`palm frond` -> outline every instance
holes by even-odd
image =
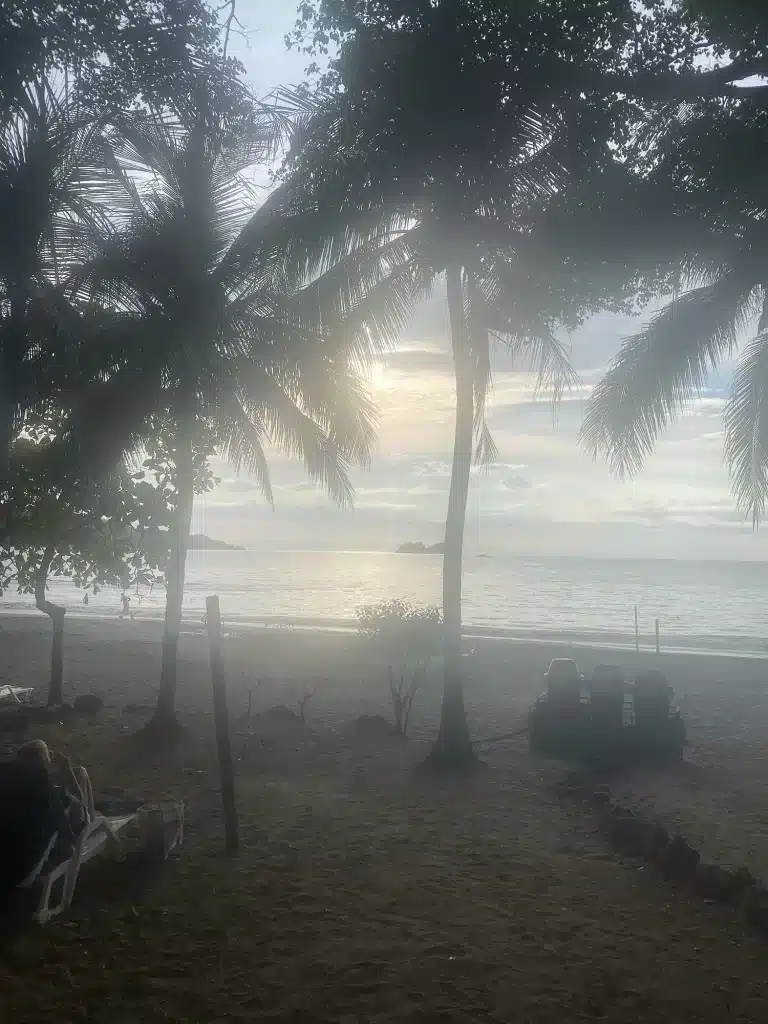
[[[739,509],[751,518],[755,529],[764,517],[768,492],[768,331],[764,331],[753,340],[743,354],[733,379],[731,393],[724,415],[725,437],[725,458],[729,467],[733,489]]]
[[[476,444],[474,456],[474,463],[482,469],[487,470],[499,457],[499,451],[486,420],[484,415],[475,429],[476,433]]]
[[[738,335],[757,312],[755,292],[756,281],[734,271],[723,276],[713,285],[693,290],[665,306],[640,333],[627,339],[603,380],[598,384],[588,404],[580,440],[594,456],[604,452],[617,475],[631,474],[639,470],[659,434],[674,416],[704,385],[709,369],[734,350]]]
[[[492,379],[490,355],[490,338],[484,315],[484,297],[476,275],[473,271],[467,271],[466,276],[466,286],[464,290],[464,314],[468,329],[468,340],[473,378],[474,431],[476,442],[474,460],[475,464],[486,470],[498,456],[498,450],[485,418],[488,392],[492,385]]]
[[[552,323],[542,317],[532,318],[522,327],[517,325],[507,333],[501,333],[496,336],[522,369],[535,374],[535,397],[544,396],[550,401],[554,417],[565,394],[581,386],[579,375],[573,368],[568,350],[564,342],[555,334]]]
[[[265,383],[269,377],[282,394],[281,403],[286,399],[319,428],[347,464],[368,465],[376,437],[376,408],[371,400],[366,382],[349,368],[348,361],[334,353],[324,353],[322,343],[317,343],[312,349],[289,356],[277,355],[278,359],[265,361],[262,353],[257,351],[233,362],[233,377],[244,405],[266,403],[268,394],[275,394],[273,388]]]
[[[213,420],[216,425],[216,437],[220,454],[226,458],[239,473],[243,468],[256,480],[266,500],[274,508],[274,500],[268,463],[264,447],[266,437],[262,422],[248,414],[238,397],[236,388],[230,379],[222,388],[222,400],[216,403],[213,413]]]
[[[301,321],[318,328],[323,335],[336,340],[360,366],[367,365],[371,357],[390,349],[400,338],[416,302],[429,295],[434,277],[426,263],[418,259],[417,238],[413,236],[396,240],[371,253],[366,248],[359,254],[354,252],[297,293],[295,301]]]
[[[352,505],[354,492],[348,476],[348,460],[319,425],[297,405],[292,396],[282,389],[274,376],[252,367],[251,380],[259,376],[258,387],[249,388],[249,394],[241,393],[241,402],[252,420],[263,424],[271,442],[280,452],[302,460],[309,478],[322,486],[340,507],[347,508]]]

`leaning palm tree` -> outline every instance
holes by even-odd
[[[640,331],[627,339],[588,403],[581,438],[592,454],[605,454],[618,476],[638,473],[663,429],[703,390],[710,372],[737,354],[741,341],[751,334],[753,338],[740,356],[724,416],[726,456],[738,505],[757,524],[763,515],[768,491],[768,276],[765,259],[768,249],[768,206],[764,184],[764,154],[768,133],[768,113],[736,101],[723,105],[685,106],[664,122],[652,124],[651,134],[640,138],[649,156],[646,220],[653,223],[654,208],[663,207],[668,224],[659,223],[655,261],[639,268],[639,277],[660,275],[662,295],[674,294]]]
[[[343,506],[352,499],[347,466],[367,459],[372,437],[372,407],[350,358],[351,337],[327,332],[304,297],[293,293],[275,271],[276,256],[266,237],[260,238],[257,205],[244,173],[257,162],[272,157],[283,123],[279,110],[255,105],[250,120],[226,127],[201,102],[192,125],[161,115],[125,117],[110,141],[112,171],[123,187],[123,202],[109,231],[73,229],[71,249],[80,261],[71,274],[72,297],[84,310],[92,306],[113,311],[109,330],[91,338],[87,351],[99,371],[71,414],[63,443],[76,452],[78,463],[95,471],[122,453],[139,450],[151,422],[161,417],[170,427],[177,484],[166,579],[167,593],[161,681],[154,725],[164,729],[176,725],[177,656],[194,488],[193,447],[203,427],[210,432],[220,453],[255,476],[268,500],[273,500],[265,450],[269,445],[303,459],[309,475]]]
[[[445,278],[456,384],[456,422],[443,563],[444,685],[440,730],[430,758],[435,765],[460,768],[475,761],[463,697],[461,642],[461,593],[464,527],[472,462],[492,459],[495,449],[485,421],[485,404],[490,375],[490,345],[496,338],[524,359],[556,397],[572,375],[555,330],[563,296],[543,287],[538,264],[548,261],[532,241],[531,223],[562,182],[567,148],[563,119],[537,110],[528,99],[500,93],[483,64],[466,60],[465,53],[441,54],[452,70],[422,84],[418,97],[400,95],[411,90],[404,66],[425,67],[430,37],[392,35],[387,45],[404,48],[395,61],[388,50],[375,88],[348,89],[307,110],[284,185],[271,202],[286,214],[279,245],[282,271],[295,284],[309,281],[321,307],[350,322],[363,324],[380,345],[397,341],[416,302],[429,295],[438,280]],[[356,55],[363,64],[372,54],[364,48]]]

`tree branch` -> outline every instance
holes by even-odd
[[[587,72],[583,75],[577,73],[576,77],[586,87],[601,91],[614,91],[638,98],[662,100],[688,100],[715,97],[746,98],[768,98],[768,78],[764,84],[740,87],[733,83],[757,76],[768,76],[768,60],[736,61],[725,67],[702,72],[643,72],[636,74],[604,74]]]
[[[47,600],[46,595],[47,580],[51,563],[55,555],[55,548],[52,544],[45,549],[35,580],[35,596],[36,608],[52,618],[63,617],[66,609]]]
[[[226,61],[230,39],[233,29],[233,24],[237,27],[239,35],[245,40],[248,46],[248,34],[243,24],[238,17],[236,13],[236,4],[237,0],[224,0],[226,1],[217,8],[219,12],[229,7],[229,12],[224,25],[224,37],[222,54],[225,61]]]

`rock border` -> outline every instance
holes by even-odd
[[[588,805],[598,815],[600,832],[610,847],[618,854],[639,859],[656,867],[667,882],[684,889],[707,902],[726,905],[740,912],[746,924],[763,938],[768,939],[768,890],[744,867],[733,871],[714,864],[702,863],[700,853],[680,835],[671,835],[666,828],[612,801],[609,786],[582,772],[571,772],[556,786],[559,795]]]

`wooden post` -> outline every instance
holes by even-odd
[[[656,649],[656,653],[659,654],[660,652],[660,626],[658,617],[655,620],[655,629]]]
[[[220,772],[222,804],[225,822],[226,852],[232,854],[237,852],[239,844],[237,812],[235,803],[234,770],[231,751],[225,675],[221,646],[221,622],[218,596],[206,597],[207,627],[209,644],[213,694],[214,717]]]
[[[65,608],[56,610],[52,617],[53,635],[51,653],[51,670],[48,701],[48,706],[57,706],[63,704],[63,631],[65,615]]]
[[[636,649],[636,653],[639,653],[639,640],[638,617],[638,607],[636,604],[634,607],[634,621],[635,631]]]

